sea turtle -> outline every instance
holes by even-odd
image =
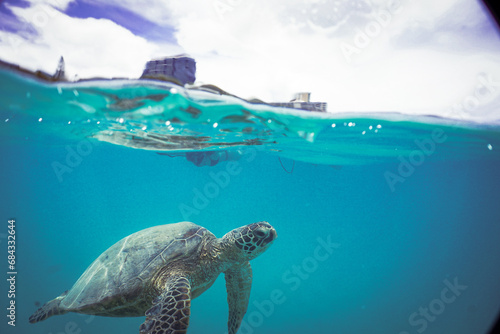
[[[182,334],[187,332],[189,322],[191,300],[199,296],[211,286],[222,271],[225,275],[229,309],[228,334],[236,334],[247,308],[252,280],[252,272],[249,261],[261,254],[270,246],[277,236],[275,229],[266,222],[259,222],[236,228],[218,239],[209,230],[190,222],[154,226],[129,235],[109,248],[92,263],[69,291],[48,302],[36,311],[29,319],[32,324],[46,319],[51,316],[64,314],[70,312],[118,317],[146,316],[145,322],[140,326],[140,334]]]

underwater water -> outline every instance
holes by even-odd
[[[27,318],[42,304],[70,288],[92,261],[110,246],[130,234],[151,226],[188,220],[205,227],[219,237],[236,227],[264,220],[275,226],[279,237],[265,253],[252,261],[253,282],[249,308],[239,333],[390,333],[397,334],[430,333],[487,333],[500,309],[500,127],[441,118],[405,116],[397,113],[318,114],[251,104],[237,98],[151,81],[123,80],[47,84],[4,70],[0,74],[1,194],[0,211],[3,222],[0,237],[4,277],[9,276],[7,245],[8,219],[15,219],[16,251],[15,298],[7,297],[10,285],[3,279],[0,293],[4,312],[0,333],[137,333],[144,318],[110,318],[70,313],[30,325]],[[226,333],[228,309],[223,274],[212,287],[192,303],[189,333]],[[11,300],[15,300],[15,327],[8,324],[7,309]]]

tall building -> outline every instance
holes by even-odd
[[[310,102],[310,94],[312,93],[306,92],[301,92],[295,94],[294,98],[289,102],[277,102],[269,103],[270,105],[280,107],[298,109],[309,111],[326,112],[327,110],[327,102]]]
[[[196,63],[194,59],[184,54],[156,59],[147,62],[141,78],[158,78],[163,76],[177,79],[183,86],[187,83],[191,84],[195,82],[196,78]]]

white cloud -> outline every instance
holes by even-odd
[[[148,60],[162,48],[167,52],[178,51],[176,46],[152,44],[143,38],[136,36],[126,29],[109,20],[89,18],[85,19],[72,18],[46,4],[35,4],[28,8],[11,7],[11,10],[21,19],[33,26],[37,34],[29,40],[7,32],[0,32],[1,43],[0,52],[4,60],[20,64],[33,70],[38,69],[51,73],[55,70],[58,60],[61,55],[65,57],[67,74],[71,79],[75,74],[79,77],[138,77],[142,72],[145,62]]]
[[[312,91],[312,100],[329,102],[329,111],[400,111],[410,113],[449,115],[451,108],[475,91],[479,73],[486,73],[500,81],[500,61],[497,50],[500,44],[496,34],[483,34],[488,23],[477,2],[465,0],[421,1],[399,0],[350,1],[346,0],[279,0],[273,1],[213,0],[167,1],[153,0],[146,6],[131,0],[111,0],[108,4],[124,7],[160,25],[174,25],[179,46],[153,44],[108,20],[74,19],[56,11],[50,12],[51,21],[34,25],[40,36],[16,46],[21,38],[2,31],[0,50],[3,59],[53,72],[59,55],[65,55],[68,71],[83,76],[139,76],[146,61],[152,57],[187,52],[197,60],[197,80],[214,84],[241,97],[256,97],[269,101],[287,101],[296,91]],[[70,0],[32,0],[40,3],[31,8],[14,10],[16,14],[31,23],[43,22],[42,13],[51,9],[42,2],[56,1],[62,9]],[[486,104],[468,112],[467,118],[500,118],[489,112],[497,99],[490,99]],[[350,52],[346,53],[345,45],[351,46]]]
[[[70,3],[74,2],[74,0],[26,0],[33,6],[46,4],[58,9],[63,10],[67,8]]]
[[[218,11],[201,4],[206,2],[199,0],[200,5],[171,2],[177,14],[178,43],[198,60],[198,80],[220,85],[224,89],[244,97],[256,96],[269,101],[288,100],[295,91],[311,91],[313,100],[328,101],[330,111],[382,111],[387,110],[414,113],[447,115],[454,104],[458,103],[475,89],[477,74],[486,72],[500,79],[500,59],[489,50],[480,50],[475,40],[463,35],[463,27],[470,31],[485,24],[477,3],[462,0],[430,1],[400,1],[401,7],[383,20],[376,21],[375,13],[393,8],[389,1],[375,1],[371,12],[365,7],[349,7],[352,2],[323,0],[286,2],[257,0],[252,2],[219,0],[215,3],[224,4]],[[347,43],[357,48],[347,62],[339,46]],[[343,11],[344,20],[336,21],[324,11],[329,7],[332,13]],[[429,40],[419,40],[409,32],[416,30],[423,30]],[[360,31],[367,36],[367,44],[356,47]],[[478,118],[479,107],[468,118]],[[498,39],[490,42],[498,45]]]

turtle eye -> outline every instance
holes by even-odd
[[[261,228],[259,228],[255,230],[254,231],[253,233],[259,238],[263,238],[266,237],[268,233],[267,229]]]

